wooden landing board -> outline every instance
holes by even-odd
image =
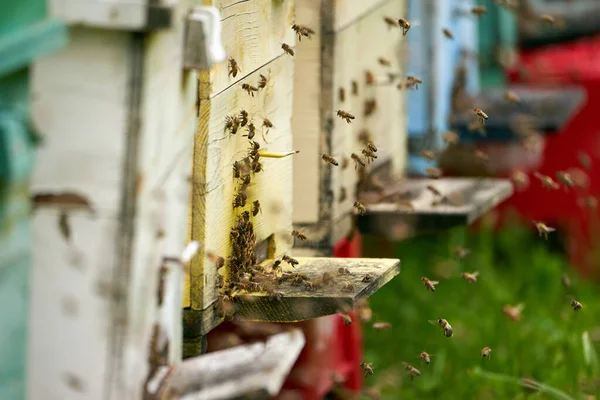
[[[289,272],[303,274],[310,280],[321,278],[325,272],[330,273],[334,279],[334,283],[311,290],[307,290],[304,285],[294,286],[289,282],[282,283],[278,289],[283,293],[283,297],[277,299],[270,295],[265,293],[243,295],[235,297],[236,317],[247,320],[277,322],[293,322],[320,317],[350,310],[354,307],[355,301],[369,296],[374,293],[400,272],[400,259],[334,258],[297,258],[299,264],[293,269],[288,269]],[[338,268],[348,268],[350,274],[338,275]],[[348,292],[342,290],[345,284],[353,285],[353,290]],[[367,274],[372,278],[367,282],[362,281]]]
[[[305,340],[302,330],[295,329],[272,336],[264,343],[257,343],[240,346],[188,359],[175,366],[171,375],[165,383],[162,399],[205,400],[237,399],[241,398],[264,399],[272,398],[279,392],[288,374],[304,346]]]
[[[374,203],[380,196],[375,193],[366,193],[360,198],[367,210],[366,215],[358,217],[359,230],[364,233],[383,236],[390,239],[397,239],[413,235],[420,231],[445,229],[462,225],[469,225],[511,195],[513,191],[511,181],[502,179],[479,179],[443,178],[438,180],[430,179],[414,179],[398,185],[389,191],[399,193],[403,198],[411,201],[413,210],[396,202]],[[444,203],[437,205],[433,205],[436,198],[432,192],[426,189],[426,185],[432,185],[445,196],[454,193],[461,193],[465,205],[460,206]]]

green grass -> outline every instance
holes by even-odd
[[[376,374],[366,379],[366,386],[380,386],[384,399],[517,399],[533,398],[582,399],[588,394],[600,395],[600,371],[596,353],[598,345],[590,337],[598,339],[600,323],[600,288],[577,277],[561,254],[550,251],[546,242],[524,229],[512,228],[496,235],[489,232],[467,233],[462,229],[436,235],[421,236],[398,245],[395,255],[402,260],[402,272],[370,299],[375,319],[392,323],[392,330],[376,332],[370,325],[364,327],[365,343],[365,360],[373,364]],[[525,304],[520,323],[508,320],[501,311],[505,304]],[[454,327],[454,336],[446,339],[440,327],[427,321],[439,318],[446,318]],[[403,371],[403,360],[420,369],[422,375],[411,382]],[[472,250],[463,262],[453,259],[452,249],[456,244]],[[472,286],[459,277],[461,271],[480,271],[479,281]],[[434,293],[427,291],[420,280],[423,275],[440,282]],[[526,390],[519,382],[525,376],[538,382],[538,390]],[[434,355],[428,367],[417,357],[422,350]],[[567,272],[573,285],[569,292],[562,286],[561,276]],[[574,312],[569,303],[574,297],[585,306],[581,311]],[[486,346],[492,347],[491,359],[481,360],[481,349]]]

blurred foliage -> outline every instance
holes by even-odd
[[[396,256],[402,260],[402,272],[369,300],[376,321],[392,322],[392,329],[385,331],[375,331],[370,324],[364,327],[365,343],[365,361],[372,363],[376,373],[366,379],[365,387],[379,387],[383,399],[506,399],[544,398],[587,399],[586,395],[594,395],[600,400],[600,373],[597,354],[600,338],[600,291],[597,286],[577,276],[563,255],[552,250],[549,244],[528,229],[512,227],[497,233],[485,228],[477,232],[468,232],[462,228],[441,234],[421,236],[402,242],[395,250]],[[520,322],[509,320],[501,311],[505,305],[525,304]],[[446,339],[441,328],[427,321],[439,318],[446,318],[454,329],[454,336]],[[403,369],[403,361],[419,369],[423,375],[411,381]],[[480,271],[478,283],[470,284],[459,277],[462,271]],[[423,275],[440,282],[435,292],[428,292],[420,280]],[[471,250],[462,262],[454,257],[453,248],[458,245]],[[432,354],[431,365],[427,365],[418,357],[421,350]],[[486,346],[492,347],[491,359],[481,360],[481,349]],[[569,304],[574,297],[585,307],[576,313]],[[562,285],[561,276],[567,273],[573,285],[568,290]],[[535,380],[528,389],[524,387],[523,378]],[[364,248],[367,254],[374,249]]]

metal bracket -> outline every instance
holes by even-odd
[[[206,70],[215,64],[226,60],[226,55],[221,36],[221,17],[219,11],[213,7],[197,7],[192,10],[188,16],[186,29],[184,51],[184,68],[189,69]]]

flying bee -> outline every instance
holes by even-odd
[[[561,183],[567,187],[574,188],[575,184],[571,176],[568,172],[563,171],[559,171],[555,174],[557,175],[557,180]]]
[[[407,76],[406,79],[406,88],[409,89],[415,88],[415,90],[418,90],[418,85],[423,83],[424,82],[420,79],[416,77],[412,76]]]
[[[454,249],[454,252],[457,257],[462,260],[463,259],[468,255],[470,251],[467,249],[460,246],[456,246]]]
[[[450,144],[455,144],[459,142],[459,138],[457,134],[456,133],[451,131],[448,131],[443,134],[443,139],[445,143]]]
[[[360,158],[361,157],[354,153],[352,153],[351,156],[352,159],[355,163],[355,170],[360,164],[360,166],[365,167],[366,165],[364,160]]]
[[[236,134],[239,127],[240,122],[236,116],[226,116],[225,119],[225,125],[224,129],[225,131],[229,131],[232,135]]]
[[[390,67],[391,65],[391,61],[383,57],[379,57],[378,60],[379,64],[381,64],[383,66]]]
[[[481,124],[485,124],[485,121],[489,119],[488,115],[482,110],[478,108],[474,108],[473,111],[474,114],[478,117],[479,121]]]
[[[551,189],[557,189],[561,186],[560,185],[554,181],[551,177],[543,175],[537,172],[534,172],[534,176],[539,179],[543,187]]]
[[[520,321],[521,313],[524,309],[524,305],[523,304],[519,304],[515,306],[509,305],[505,305],[502,310],[503,313],[510,319],[514,321]]]
[[[266,76],[262,74],[259,74],[260,79],[259,77],[258,87],[259,89],[263,89],[267,86],[269,78]]]
[[[591,160],[590,156],[583,152],[579,152],[577,156],[578,158],[578,160],[582,167],[589,170],[590,169],[591,169],[592,160]]]
[[[435,324],[433,325],[437,324],[443,329],[445,337],[451,337],[453,334],[453,330],[451,326],[447,321],[447,320],[439,318],[440,319],[434,320],[429,320],[430,323]]]
[[[569,289],[572,285],[570,280],[567,274],[563,274],[561,277],[561,282],[565,289]]]
[[[373,328],[377,330],[386,330],[391,328],[391,323],[387,322],[376,322],[373,324]]]
[[[263,121],[263,122],[262,126],[267,128],[268,129],[273,128],[274,126],[272,122],[268,119],[266,117]]]
[[[293,237],[299,240],[303,241],[307,240],[307,237],[299,231],[297,230],[293,230],[291,233],[292,237]]]
[[[432,167],[429,167],[425,169],[425,171],[430,178],[435,179],[439,179],[442,175],[442,173],[440,169]]]
[[[294,50],[287,44],[283,43],[281,46],[285,53],[289,54],[290,56],[294,56]]]
[[[356,117],[348,112],[341,110],[337,110],[337,116],[344,120],[349,124],[350,124],[355,118]]]
[[[362,369],[365,377],[372,375],[373,375],[374,371],[372,364],[364,362],[362,362],[361,361],[360,366]]]
[[[242,85],[242,89],[246,91],[247,93],[253,97],[254,97],[254,92],[258,92],[256,91],[260,90],[256,87],[245,83],[243,84]]]
[[[570,303],[571,306],[573,307],[574,311],[578,311],[578,310],[582,309],[583,306],[582,305],[579,301],[573,300]]]
[[[389,17],[383,17],[384,21],[388,27],[389,28],[397,27],[398,25],[398,23],[396,19]]]
[[[555,17],[552,16],[548,14],[543,14],[539,16],[540,20],[540,21],[550,26],[553,26],[556,22]]]
[[[515,186],[519,189],[524,189],[528,187],[529,183],[529,179],[526,173],[525,172],[516,170],[511,176],[511,180]]]
[[[434,152],[430,150],[422,150],[420,153],[421,156],[426,159],[430,161],[434,161],[436,157]]]
[[[472,273],[464,272],[461,273],[461,277],[469,283],[475,283],[477,282],[477,278],[480,272],[476,271]]]
[[[373,152],[368,149],[362,149],[362,153],[364,156],[368,164],[376,159],[377,159],[377,155],[373,154],[375,153]]]
[[[486,14],[487,14],[487,8],[484,6],[475,6],[471,8],[471,13],[479,17],[480,16]]]
[[[428,290],[432,292],[435,292],[435,286],[440,283],[437,281],[433,281],[429,279],[426,277],[422,277],[421,280],[427,289]]]
[[[282,258],[283,261],[287,263],[293,267],[294,267],[300,263],[295,259],[289,256],[285,255],[283,255]]]
[[[408,373],[412,382],[413,381],[415,376],[420,376],[421,374],[421,372],[417,369],[411,365],[406,363],[402,363],[405,365],[405,369]]]
[[[342,87],[340,87],[338,91],[338,95],[340,103],[345,101],[345,89]]]
[[[354,80],[352,82],[351,80],[351,84],[352,94],[354,95],[358,95],[358,82]]]
[[[231,58],[230,57],[228,61],[229,63],[229,76],[233,76],[235,78],[240,70],[238,65],[235,59]]]
[[[402,28],[403,36],[405,36],[410,29],[411,27],[411,25],[409,21],[403,18],[399,18],[401,19],[398,19],[398,25]]]
[[[373,142],[369,140],[366,140],[366,145],[368,150],[374,153],[375,152],[377,152],[377,148]]]
[[[366,211],[366,210],[365,206],[358,201],[355,201],[353,205],[353,207],[357,210],[360,215],[365,215]]]
[[[431,355],[428,353],[424,351],[423,351],[419,354],[419,358],[420,358],[428,365],[430,364],[431,360]]]
[[[364,116],[367,117],[371,115],[376,111],[377,107],[377,103],[375,99],[366,99],[364,103]]]
[[[540,237],[542,237],[543,236],[547,241],[548,237],[548,234],[553,232],[557,229],[548,226],[539,220],[538,222],[534,222],[537,229]]]
[[[490,159],[488,155],[484,152],[480,150],[475,150],[474,153],[475,158],[479,161],[484,163],[489,162]]]
[[[454,39],[454,35],[453,34],[449,29],[445,28],[442,31],[445,37],[449,39]]]
[[[326,162],[329,165],[337,166],[339,165],[337,161],[331,156],[327,154],[322,154],[322,160]]]
[[[342,291],[340,292],[346,292],[350,293],[354,292],[354,287],[351,283],[347,282],[349,283],[345,283],[340,290]]]
[[[367,70],[365,72],[365,81],[367,85],[371,85],[375,84],[375,77],[374,75],[371,71]]]
[[[492,350],[491,348],[486,346],[486,347],[483,348],[481,354],[483,359],[488,358],[488,359],[490,358],[490,354]]]
[[[343,321],[345,325],[351,325],[352,323],[352,318],[346,313],[342,313],[341,316]]]
[[[252,214],[254,217],[261,211],[261,206],[259,200],[255,200],[253,203]]]
[[[300,25],[294,24],[293,24],[291,29],[295,31],[298,37],[298,40],[301,41],[302,36],[308,37],[310,40],[310,35],[314,34],[316,32],[315,31],[309,28]]]
[[[442,197],[442,193],[436,188],[432,185],[427,185],[426,188],[428,190],[435,196],[440,197]]]
[[[520,98],[517,93],[516,93],[513,91],[506,91],[504,96],[506,100],[512,103],[520,103]]]

